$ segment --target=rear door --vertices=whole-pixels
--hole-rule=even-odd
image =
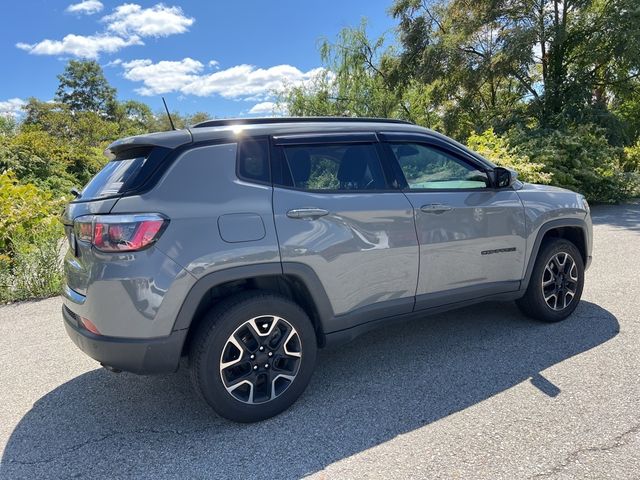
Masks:
[[[525,222],[523,206],[514,189],[494,189],[488,173],[489,167],[455,145],[434,137],[398,134],[384,134],[384,147],[400,177],[399,182],[404,185],[404,191],[414,210],[420,249],[420,269],[415,309],[425,308],[518,289],[523,272],[525,248]]]
[[[390,188],[380,160],[377,139],[374,133],[334,135],[299,135],[274,138],[272,165],[274,182],[273,205],[282,261],[286,272],[287,264],[298,263],[310,267],[319,279],[327,294],[335,317],[328,326],[328,331],[339,330],[380,317],[412,311],[418,274],[418,249],[411,204],[400,190]]]

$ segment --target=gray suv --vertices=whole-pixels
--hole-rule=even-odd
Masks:
[[[514,172],[497,166],[445,136],[405,122],[373,119],[331,118],[275,118],[208,121],[183,130],[138,136],[116,141],[106,149],[110,161],[66,208],[63,216],[70,247],[65,259],[64,322],[67,332],[80,349],[110,370],[145,374],[174,372],[186,355],[196,389],[218,414],[240,422],[259,421],[284,411],[300,396],[311,378],[318,348],[346,342],[369,330],[402,317],[425,315],[487,300],[516,300],[524,314],[546,322],[560,321],[572,313],[579,302],[592,248],[592,229],[588,204],[582,195],[559,188],[521,183]]]

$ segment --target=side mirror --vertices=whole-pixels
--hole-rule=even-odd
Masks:
[[[517,179],[517,172],[503,167],[496,167],[494,170],[494,176],[495,184],[496,188],[507,188],[513,185]]]

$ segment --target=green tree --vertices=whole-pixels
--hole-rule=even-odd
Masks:
[[[69,144],[59,138],[41,130],[31,129],[25,129],[13,137],[0,138],[0,172],[8,170],[12,171],[16,179],[25,184],[30,183],[42,188],[62,193],[68,193],[69,189],[76,184],[76,179],[69,169],[73,154]]]
[[[56,92],[55,100],[69,107],[71,112],[91,112],[104,117],[113,117],[116,107],[116,91],[107,81],[99,64],[92,60],[70,60],[62,74],[58,75],[59,85]]]
[[[25,107],[26,115],[17,135],[5,144],[4,154],[0,153],[0,166],[4,164],[15,171],[19,179],[55,190],[59,193],[68,193],[68,187],[84,185],[106,162],[106,158],[102,154],[107,145],[117,138],[127,135],[144,133],[145,129],[109,120],[94,112],[73,112],[66,104],[42,102],[31,98]]]
[[[384,48],[384,36],[372,41],[366,36],[366,22],[363,21],[357,28],[344,28],[339,34],[336,42],[323,41],[320,47],[320,55],[325,67],[306,85],[289,86],[279,93],[279,103],[292,115],[325,115],[375,117],[407,116],[409,112],[404,107],[400,93],[393,88],[390,76],[392,74],[389,63],[393,61],[392,51]]]
[[[17,123],[15,119],[11,116],[7,116],[0,114],[0,137],[4,136],[8,136],[15,133],[17,127]]]
[[[615,119],[608,114],[612,99],[629,93],[628,84],[637,77],[640,64],[640,11],[635,0],[508,0],[468,2],[464,0],[396,0],[391,10],[392,15],[399,20],[399,38],[403,47],[400,64],[402,82],[414,79],[431,86],[431,100],[442,109],[443,115],[452,117],[448,131],[460,137],[465,136],[458,126],[466,122],[477,130],[483,130],[488,124],[503,129],[514,123],[528,123],[531,117],[542,128],[559,127],[572,122],[609,124],[611,133],[615,131]]]
[[[122,128],[117,122],[106,118],[99,114],[91,111],[73,111],[66,103],[52,103],[40,101],[34,98],[30,98],[25,107],[26,114],[20,129],[37,129],[45,131],[66,141],[80,143],[94,147],[103,145],[116,139],[120,136]]]
[[[171,116],[176,129],[181,129],[212,118],[210,115],[205,112],[197,112],[193,114],[183,115],[176,111],[172,111]],[[165,110],[159,110],[155,113],[153,121],[150,125],[149,131],[166,131],[171,130],[171,125]]]
[[[119,136],[131,136],[149,132],[153,130],[155,119],[153,114],[149,106],[141,102],[129,100],[117,104],[115,111],[114,120],[118,127],[118,132]]]
[[[538,93],[512,73],[526,70],[532,54],[532,34],[511,18],[512,13],[500,12],[500,3],[488,2],[397,0],[389,11],[399,22],[399,39],[403,47],[397,67],[398,86],[402,88],[410,83],[429,86],[421,89],[425,99],[414,98],[414,103],[426,105],[429,110],[439,112],[441,128],[445,133],[463,141],[472,131],[480,132],[492,127],[504,130],[504,124],[519,121],[522,117],[525,97]]]

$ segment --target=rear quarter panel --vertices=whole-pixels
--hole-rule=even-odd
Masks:
[[[184,299],[196,281],[206,275],[227,268],[261,263],[280,262],[280,257],[273,219],[271,186],[248,183],[236,178],[236,142],[190,148],[179,155],[154,189],[143,195],[122,198],[113,208],[112,213],[154,212],[166,215],[171,221],[155,247],[186,270],[188,275],[178,278],[168,291],[158,313],[159,317],[175,319]]]
[[[169,225],[155,246],[186,269],[194,277],[198,278],[221,269],[250,264],[280,261],[271,205],[272,187],[244,182],[236,177],[236,143],[191,148],[182,153],[168,170],[155,188],[147,194],[120,199],[111,213],[140,212],[155,212],[165,214],[170,220]],[[237,227],[239,221],[248,219],[252,221],[244,239]],[[227,228],[225,240],[221,236],[221,227]]]

